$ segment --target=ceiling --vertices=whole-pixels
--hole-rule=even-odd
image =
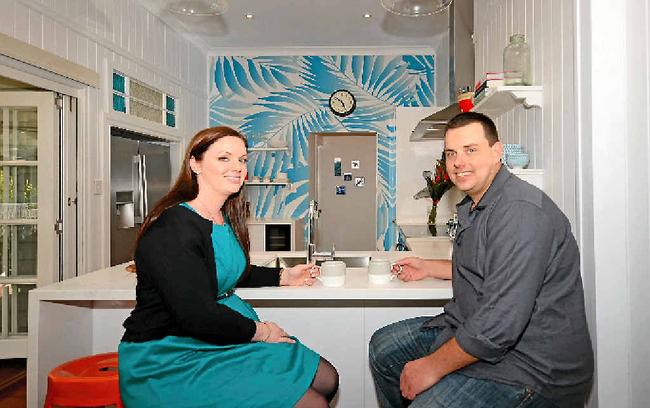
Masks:
[[[430,48],[448,33],[448,11],[431,16],[413,18],[394,15],[384,10],[378,0],[228,0],[228,9],[224,15],[205,17],[176,15],[168,11],[167,6],[179,0],[139,0],[142,5],[208,53],[226,53],[231,50],[268,48],[272,49],[301,48],[377,48]],[[251,12],[255,18],[249,19],[244,17]],[[364,14],[370,14],[371,18],[364,18]]]

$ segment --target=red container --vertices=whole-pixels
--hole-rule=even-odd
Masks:
[[[474,107],[473,102],[473,92],[468,92],[461,94],[458,98],[458,102],[459,108],[461,112],[467,112],[469,111]]]

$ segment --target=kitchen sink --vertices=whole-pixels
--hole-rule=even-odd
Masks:
[[[370,258],[369,256],[335,256],[332,260],[339,261],[343,261],[347,267],[367,267],[369,262]],[[292,267],[297,265],[306,263],[306,257],[278,257],[276,260],[276,267]],[[316,260],[316,264],[319,265],[325,260]]]

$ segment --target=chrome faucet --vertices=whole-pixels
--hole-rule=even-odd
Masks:
[[[447,228],[447,236],[448,234],[450,240],[454,242],[459,225],[458,217],[457,213],[454,213],[452,217],[448,220],[446,224]]]
[[[335,247],[333,244],[331,252],[316,252],[315,235],[315,220],[319,218],[320,211],[318,208],[318,202],[310,199],[308,215],[307,233],[308,239],[306,262],[310,263],[317,260],[332,260],[335,255]]]

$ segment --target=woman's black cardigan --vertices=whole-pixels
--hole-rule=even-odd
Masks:
[[[214,344],[228,344],[249,342],[256,331],[255,322],[226,306],[217,303],[217,286],[216,267],[211,235],[212,223],[186,207],[175,206],[164,211],[140,239],[135,255],[135,260],[137,271],[136,306],[123,324],[126,330],[122,340],[128,342],[140,342],[162,338],[169,335],[191,337]],[[279,269],[252,266],[236,286],[279,286]]]

